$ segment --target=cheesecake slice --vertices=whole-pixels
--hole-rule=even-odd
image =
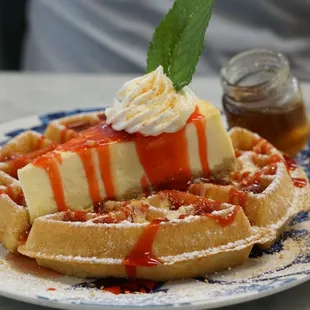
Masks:
[[[220,112],[206,101],[197,100],[197,108],[187,122],[184,128],[174,133],[164,133],[157,136],[144,136],[140,134],[130,134],[125,131],[117,131],[104,122],[84,131],[80,136],[60,145],[52,152],[38,158],[17,172],[29,210],[31,221],[40,216],[70,209],[76,210],[92,208],[104,200],[111,199],[125,199],[153,189],[171,188],[180,189],[189,181],[197,177],[219,177],[234,169],[235,161],[235,154],[230,140],[222,122]]]

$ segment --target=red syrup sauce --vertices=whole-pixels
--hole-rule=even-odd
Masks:
[[[60,143],[64,143],[68,140],[76,137],[82,132],[97,124],[101,121],[101,118],[100,117],[98,121],[82,120],[72,122],[66,125],[63,126],[65,126],[60,133]],[[99,118],[99,113],[98,116]]]
[[[115,278],[109,277],[111,278],[104,278],[89,282],[84,282],[76,285],[73,287],[95,288],[103,291],[112,293],[116,295],[123,294],[134,294],[138,293],[142,294],[151,293],[157,291],[165,282],[160,282],[149,280],[140,279],[122,278]]]
[[[298,167],[298,166],[295,160],[287,155],[285,154],[283,154],[283,155],[287,169],[287,170],[292,171],[296,170]]]
[[[112,281],[108,279],[107,280],[107,285],[103,285],[101,289],[104,291],[112,293],[116,295],[123,294],[130,294],[139,293],[143,294],[152,292],[158,285],[159,282],[149,280],[137,279],[119,279]]]
[[[298,167],[298,166],[295,160],[287,155],[285,154],[283,155],[284,159],[284,163],[286,167],[289,174],[290,174],[291,171],[295,171]],[[306,186],[308,183],[306,179],[304,178],[295,178],[291,177],[292,181],[294,186],[297,187],[301,188]],[[278,161],[276,157],[274,157],[274,162],[279,162],[283,160],[278,156]],[[272,156],[276,156],[278,155],[274,155]]]
[[[118,211],[114,212],[113,211],[114,215],[113,217],[112,214],[104,214],[98,218],[94,219],[92,222],[96,224],[96,223],[99,224],[118,223],[128,219],[132,214],[133,211],[127,206],[129,204],[125,202],[124,203],[124,204]]]
[[[220,202],[211,200],[207,198],[195,196],[195,195],[187,193],[175,191],[170,191],[166,190],[159,193],[160,196],[168,200],[171,205],[172,205],[171,210],[177,210],[181,206],[188,205],[192,205],[195,209],[195,215],[207,216],[217,221],[220,225],[224,227],[231,224],[234,219],[236,214],[240,208],[237,205],[232,212],[225,216],[211,213],[214,211],[220,210],[222,203]],[[187,217],[184,214],[179,216],[179,219],[183,219]]]
[[[63,221],[74,222],[83,222],[87,221],[87,212],[85,211],[66,211],[64,214]]]
[[[240,157],[242,155],[242,151],[238,149],[235,149],[235,154],[236,158]]]
[[[233,223],[234,220],[236,215],[240,209],[242,207],[238,206],[235,206],[232,212],[231,211],[228,215],[224,216],[211,213],[212,214],[206,214],[208,217],[213,219],[217,222],[223,227],[227,226]]]
[[[256,152],[257,154],[268,155],[272,148],[274,148],[273,145],[266,140],[262,138],[258,138],[260,139],[254,139],[252,143],[254,152]]]
[[[288,172],[296,170],[298,167],[297,163],[295,162],[296,161],[287,155],[285,154],[283,155],[285,162],[286,167],[288,171]],[[308,182],[305,178],[295,178],[291,177],[293,184],[295,187],[302,188],[306,186],[307,186]]]
[[[296,170],[298,166],[294,159],[285,154],[283,156],[284,158],[284,162],[279,155],[272,155],[269,160],[271,164],[277,163],[278,162],[283,161],[286,167],[288,172]],[[295,178],[291,177],[294,186],[300,188],[305,187],[308,183],[306,179],[302,178]],[[271,150],[272,146],[269,142],[265,141],[260,148],[258,153],[261,154],[266,154]]]
[[[28,230],[24,232],[20,235],[19,242],[21,245],[26,243],[30,232],[30,230]]]
[[[163,198],[168,200],[171,205],[171,209],[174,210],[178,210],[181,206],[192,205],[193,205],[196,210],[201,210],[201,212],[206,213],[210,213],[214,211],[219,209],[222,203],[217,201],[214,201],[204,197],[199,197],[195,195],[188,193],[178,191],[174,190],[164,190],[158,193],[162,198]]]
[[[19,205],[23,205],[24,203],[24,195],[22,191],[23,190],[14,190],[12,186],[8,185],[9,186],[5,186],[1,189],[0,190],[0,195],[3,194],[5,194],[9,196],[11,200],[15,202],[15,203]]]
[[[148,178],[144,175],[143,175],[140,180],[141,186],[143,190],[144,194],[146,197],[150,195],[151,193],[151,192],[147,179]]]
[[[232,204],[241,205],[239,206],[244,207],[246,203],[248,196],[248,194],[247,193],[236,189],[237,188],[232,187],[229,192],[229,203]]]
[[[31,162],[36,158],[41,156],[55,149],[56,145],[57,144],[52,144],[48,146],[34,151],[27,154],[19,154],[13,155],[9,157],[4,157],[0,159],[1,162],[7,162],[9,168],[8,175],[9,173],[12,177],[17,178],[17,170],[21,169],[22,168]],[[39,148],[42,142],[39,141],[43,141],[39,138],[38,143],[40,142]]]
[[[155,240],[158,231],[160,227],[160,223],[166,221],[162,219],[158,219],[150,222],[148,226],[144,230],[136,243],[133,248],[125,259],[124,263],[129,278],[136,278],[136,271],[137,267],[154,267],[161,264],[161,262],[152,252],[153,244]]]
[[[61,155],[58,153],[51,152],[37,158],[33,161],[33,165],[40,167],[44,169],[48,175],[51,185],[53,193],[59,212],[68,210],[67,205],[65,199],[63,188],[62,180],[59,169],[58,164],[62,162]]]
[[[292,181],[295,187],[299,187],[300,188],[305,187],[308,183],[306,179],[302,178],[292,178]]]

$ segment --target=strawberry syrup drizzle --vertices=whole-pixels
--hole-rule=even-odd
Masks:
[[[93,202],[93,204],[95,204],[101,201],[101,197],[100,193],[98,180],[97,178],[95,165],[93,159],[92,153],[92,149],[87,149],[80,152],[79,153],[80,158],[83,164],[84,170],[87,178],[89,194]]]
[[[27,154],[17,154],[7,157],[2,157],[0,161],[2,162],[6,162],[8,165],[9,169],[8,174],[15,178],[17,178],[17,171],[25,166],[31,162],[38,157],[39,157],[55,149],[56,145],[57,144],[52,144],[43,148],[38,148],[40,147],[42,143],[42,139],[38,139],[38,144],[36,150],[31,152]]]
[[[235,207],[232,212],[225,216],[218,214],[211,213],[214,211],[220,210],[222,203],[217,201],[212,200],[204,197],[199,197],[195,195],[187,193],[171,190],[166,190],[158,193],[163,199],[167,199],[171,205],[170,209],[175,210],[179,209],[181,206],[192,205],[195,209],[195,215],[199,215],[208,217],[213,219],[217,221],[220,225],[224,227],[231,224],[233,221],[237,212],[240,210],[239,206]],[[188,216],[183,214],[179,216],[179,219],[183,219]]]
[[[66,211],[68,208],[65,199],[62,181],[62,178],[61,178],[58,164],[61,164],[62,161],[60,153],[49,153],[40,157],[39,157],[33,161],[33,165],[43,168],[47,172],[50,182],[56,203],[59,212],[62,211]]]
[[[206,216],[213,219],[217,222],[223,227],[227,226],[233,223],[234,220],[236,215],[240,210],[241,207],[239,206],[235,206],[232,212],[225,216],[211,213],[210,214],[206,214]],[[204,215],[203,213],[202,215]]]
[[[306,179],[302,178],[292,178],[292,181],[295,187],[301,188],[305,187],[308,183]]]
[[[268,155],[273,148],[274,148],[273,145],[266,140],[262,138],[257,138],[259,139],[254,139],[252,143],[253,149],[253,151],[257,153],[257,154]]]
[[[146,197],[150,195],[151,192],[149,186],[147,179],[148,178],[144,175],[143,175],[140,180],[140,183],[144,193]]]
[[[268,164],[258,171],[252,175],[248,172],[241,173],[237,171],[232,174],[232,178],[237,184],[237,188],[232,186],[229,191],[228,202],[232,204],[236,204],[242,206],[240,207],[245,207],[248,197],[248,192],[253,192],[251,193],[257,194],[261,193],[265,190],[265,186],[261,185],[261,176],[275,175],[277,170],[277,164],[282,161],[285,165],[289,174],[292,171],[296,170],[298,167],[297,163],[293,159],[288,156],[284,154],[283,158],[277,154],[271,154],[268,159]],[[255,139],[252,144],[254,151],[258,154],[267,154],[271,151],[273,146],[268,142],[261,138],[259,139]],[[307,180],[303,178],[295,178],[291,177],[294,186],[301,188],[308,184]],[[223,185],[228,185],[230,184],[221,184],[221,180],[217,180],[213,181],[206,178],[205,182],[208,183]],[[242,155],[242,150],[236,150],[236,158]],[[223,180],[224,183],[227,181]],[[254,161],[255,163],[255,156]]]
[[[131,251],[125,259],[124,264],[126,268],[126,271],[129,278],[135,278],[136,276],[137,267],[154,267],[161,264],[161,262],[152,252],[154,242],[157,234],[160,227],[160,223],[166,221],[162,219],[158,219],[150,222],[148,226],[144,230],[136,243]]]
[[[24,205],[24,195],[21,189],[19,190],[15,189],[14,190],[12,185],[8,185],[6,186],[2,186],[4,187],[0,189],[0,195],[5,194],[9,196],[9,198],[17,204],[20,205]]]
[[[167,199],[171,206],[172,211],[173,210],[177,210],[182,206],[192,205],[196,209],[198,213],[210,213],[216,210],[219,210],[222,203],[217,201],[214,201],[204,197],[200,197],[192,194],[174,190],[164,190],[158,193],[163,199]]]
[[[87,221],[87,213],[86,211],[78,210],[76,211],[66,211],[64,214],[63,221],[76,222],[83,222]]]
[[[201,114],[200,113],[198,108],[197,107],[195,111],[192,115],[188,121],[189,124],[191,122],[195,124],[198,139],[198,143],[200,160],[202,166],[204,177],[207,178],[210,176],[210,171],[207,152],[208,152],[207,138],[206,135],[206,121],[205,117]]]
[[[242,180],[241,185],[242,189],[247,189],[247,185],[254,186],[254,193],[259,193],[262,188],[258,188],[259,183],[259,179],[261,175],[275,175],[277,167],[276,166],[277,163],[282,162],[284,163],[289,174],[292,171],[297,170],[298,166],[294,159],[283,153],[283,158],[277,154],[273,154],[268,158],[269,165],[260,170],[247,180],[245,181],[246,185]],[[254,151],[258,154],[266,154],[270,153],[270,152],[273,147],[269,142],[261,138],[253,142],[254,147]],[[294,186],[301,188],[308,184],[307,180],[303,178],[295,178],[291,177]]]
[[[77,137],[78,137],[81,132],[88,129],[93,126],[99,123],[100,117],[98,121],[82,120],[77,121],[69,123],[70,124],[64,125],[64,127],[60,133],[60,143],[64,143],[70,139]]]
[[[295,160],[287,155],[285,154],[283,155],[285,162],[286,166],[289,171],[293,171],[297,169],[298,167],[298,166]]]
[[[115,278],[111,277],[109,278],[96,279],[95,281],[87,281],[76,285],[73,287],[84,288],[95,288],[99,289],[103,291],[112,293],[116,295],[123,294],[133,294],[140,293],[138,294],[154,293],[165,283],[156,281],[140,279],[122,278]]]
[[[49,288],[48,287],[47,291],[56,291],[56,288],[51,288],[53,287]]]
[[[116,196],[115,195],[115,187],[114,185],[111,167],[111,155],[110,151],[109,146],[104,146],[106,147],[101,147],[97,150],[97,154],[99,161],[99,167],[100,171],[101,179],[104,185],[106,193],[106,199],[111,199]],[[90,182],[88,186],[91,186]],[[93,203],[96,204],[96,202]]]
[[[229,192],[229,203],[232,204],[239,205],[242,207],[244,207],[246,203],[248,196],[248,194],[247,193],[240,190],[235,189],[237,188],[232,187]]]

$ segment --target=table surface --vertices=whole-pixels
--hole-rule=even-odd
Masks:
[[[2,73],[0,76],[0,123],[31,115],[73,108],[104,107],[111,103],[116,92],[125,82],[133,77],[129,75],[116,76],[94,75],[53,75],[31,74],[12,74]],[[261,299],[239,305],[227,307],[226,310],[241,310],[251,308],[251,310],[266,309],[297,309],[299,310],[310,309],[310,281],[292,289]],[[219,81],[217,77],[198,77],[194,79],[191,87],[198,96],[202,98],[207,98],[215,105],[220,107],[221,97],[222,92]],[[0,297],[0,310],[11,310],[15,309],[36,310],[44,309],[41,307],[27,304]],[[310,111],[310,84],[303,84],[302,86],[309,113]]]

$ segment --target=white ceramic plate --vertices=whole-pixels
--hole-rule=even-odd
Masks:
[[[302,283],[310,279],[310,214],[306,212],[301,212],[289,222],[287,229],[270,250],[264,251],[256,249],[252,251],[251,257],[245,265],[223,272],[199,278],[181,281],[154,283],[142,283],[140,287],[150,292],[143,294],[125,294],[115,295],[99,288],[103,286],[111,290],[112,281],[90,279],[86,281],[82,279],[61,276],[38,268],[32,260],[10,257],[5,249],[0,246],[0,295],[11,298],[31,303],[58,308],[75,309],[88,309],[101,308],[110,309],[167,308],[174,307],[190,309],[210,309],[252,300],[276,293]],[[40,116],[30,117],[5,124],[0,126],[0,143],[6,141],[22,131],[30,128],[42,132],[48,122],[56,118],[81,112],[80,110],[60,112]],[[308,147],[298,155],[298,161],[305,169],[310,175],[310,152]]]

